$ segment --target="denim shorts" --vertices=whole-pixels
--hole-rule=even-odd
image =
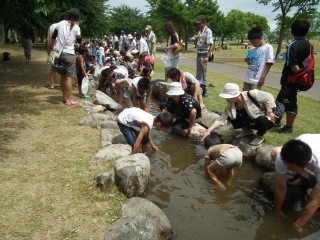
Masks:
[[[136,141],[135,136],[137,137],[138,136],[140,132],[117,121],[117,123],[121,132],[127,141],[128,144],[133,147],[133,146],[135,142]],[[149,143],[149,138],[147,134],[143,137],[141,144],[143,145]]]
[[[180,56],[177,57],[172,59],[170,59],[171,65],[171,66],[166,68],[166,70],[168,70],[172,68],[178,68],[178,65],[180,60]]]

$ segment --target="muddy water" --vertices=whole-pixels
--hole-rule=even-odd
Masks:
[[[171,132],[160,133],[152,130],[152,136],[155,143],[159,148],[159,152],[153,152],[149,153],[151,164],[151,176],[147,191],[144,197],[158,205],[165,213],[172,225],[176,234],[174,239],[272,239],[292,239],[308,235],[320,229],[320,216],[318,212],[307,225],[302,236],[293,235],[289,231],[290,222],[297,216],[298,212],[287,210],[286,212],[291,218],[278,221],[272,209],[272,197],[265,195],[257,185],[257,180],[264,174],[263,170],[249,162],[244,162],[242,166],[235,169],[235,176],[231,186],[224,192],[219,191],[205,175],[203,168],[206,151],[202,143],[193,141],[179,136]],[[158,102],[154,100],[151,104],[149,110],[155,116],[158,112]],[[224,184],[226,179],[223,173],[218,174]]]

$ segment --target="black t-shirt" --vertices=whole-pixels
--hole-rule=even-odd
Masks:
[[[288,74],[292,73],[290,66],[294,66],[297,65],[301,68],[303,67],[302,63],[308,56],[310,52],[310,46],[309,41],[308,41],[304,38],[300,38],[288,45],[286,58],[286,62],[282,72],[281,83],[281,84],[286,82]]]
[[[178,43],[177,35],[176,34],[172,34],[171,37],[171,45],[176,44],[174,43]]]

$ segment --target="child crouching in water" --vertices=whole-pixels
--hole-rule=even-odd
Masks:
[[[225,186],[219,180],[214,171],[226,169],[226,173],[228,181],[227,182],[228,185],[231,186],[231,182],[234,174],[233,167],[239,167],[242,163],[242,151],[237,147],[233,145],[227,144],[220,144],[220,138],[215,134],[209,134],[204,140],[204,145],[208,152],[208,156],[205,157],[205,170],[208,175],[215,183],[220,190],[226,190]]]

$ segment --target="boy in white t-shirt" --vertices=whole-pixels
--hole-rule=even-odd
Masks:
[[[274,207],[277,214],[281,219],[286,217],[282,210],[283,203],[286,195],[287,185],[302,185],[306,188],[310,187],[309,174],[304,170],[307,169],[315,175],[317,182],[310,194],[308,202],[304,207],[296,220],[292,223],[291,228],[295,233],[302,233],[302,226],[308,222],[320,205],[320,150],[319,146],[320,138],[320,134],[304,134],[295,139],[290,140],[281,147],[277,147],[272,150],[271,155],[272,160],[275,161],[276,177],[276,182],[274,192]],[[297,174],[291,179],[287,179],[287,171],[289,170]]]
[[[248,54],[244,61],[248,64],[248,68],[245,74],[244,78],[243,91],[247,91],[255,89],[261,90],[261,88],[265,81],[265,79],[270,69],[274,62],[274,54],[273,47],[269,44],[265,43],[262,39],[263,33],[262,29],[258,27],[254,27],[248,32],[247,37],[252,45],[254,45],[252,49],[248,50]]]
[[[158,149],[153,142],[150,134],[150,130],[154,126],[157,131],[162,131],[172,126],[173,124],[173,118],[171,114],[167,112],[165,113],[161,113],[156,117],[150,114],[139,108],[125,108],[118,116],[118,120],[117,122],[120,130],[126,139],[128,144],[132,147],[132,154],[136,154],[138,149],[141,143],[142,145],[142,152],[144,153],[148,152],[148,147],[149,143],[153,150],[158,151]]]

